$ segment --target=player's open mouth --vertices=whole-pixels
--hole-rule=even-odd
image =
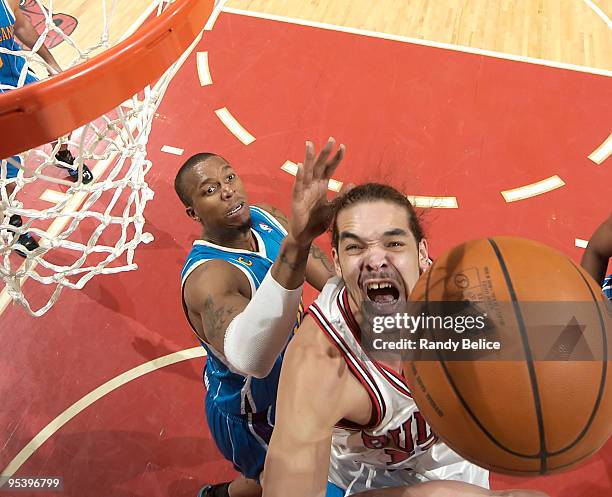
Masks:
[[[365,282],[364,283],[364,289],[368,300],[377,305],[378,306],[393,306],[398,302],[400,295],[400,291],[398,288],[396,283],[391,280],[370,280]]]
[[[231,216],[237,213],[243,208],[244,204],[244,202],[241,202],[239,203],[227,212],[226,216]]]

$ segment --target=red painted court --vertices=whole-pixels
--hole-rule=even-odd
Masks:
[[[137,251],[138,271],[94,278],[81,292],[65,290],[55,307],[41,319],[30,318],[19,306],[10,306],[1,317],[2,334],[1,363],[0,464],[4,469],[54,418],[100,386],[131,369],[168,354],[198,346],[181,310],[179,272],[192,241],[198,236],[198,227],[186,217],[173,189],[174,172],[192,153],[208,151],[222,154],[244,178],[252,203],[267,202],[288,210],[292,177],[280,168],[286,161],[301,162],[306,138],[320,145],[330,134],[347,146],[347,156],[335,178],[343,182],[390,181],[411,195],[456,197],[458,208],[423,210],[430,248],[434,257],[461,241],[492,235],[519,235],[543,242],[579,260],[581,253],[574,239],[586,239],[610,211],[611,162],[596,165],[586,157],[607,138],[612,120],[612,88],[609,77],[231,14],[222,13],[173,81],[156,118],[147,149],[154,166],[147,178],[156,195],[145,213],[155,241]],[[17,475],[52,475],[64,477],[64,495],[94,497],[193,497],[201,485],[233,478],[233,471],[217,452],[207,430],[204,414],[203,357],[163,367],[129,381],[80,410],[20,464]],[[575,470],[556,476],[526,480],[492,475],[493,488],[522,487],[540,489],[555,497],[609,497],[612,493],[612,443]],[[541,181],[557,175],[565,185],[544,194],[508,203],[501,192]],[[225,107],[256,140],[245,146],[225,127],[214,111]],[[202,87],[198,81],[196,51],[207,51],[213,84]],[[165,144],[185,150],[182,158],[160,151]],[[329,239],[323,238],[320,245],[328,251]],[[30,280],[25,287],[37,291]]]

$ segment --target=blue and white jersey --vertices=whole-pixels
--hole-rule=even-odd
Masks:
[[[610,300],[612,301],[612,273],[605,278],[605,279],[602,287],[604,295]]]
[[[10,54],[0,51],[0,93],[11,90],[18,86],[18,81],[25,64],[25,60],[22,56]],[[13,51],[23,50],[14,38],[15,24],[15,15],[11,8],[6,0],[0,0],[0,47]],[[24,82],[26,84],[37,81],[37,79],[32,73],[27,72]]]
[[[236,267],[246,275],[251,287],[251,294],[253,296],[278,255],[281,243],[287,233],[281,224],[270,214],[258,207],[250,207],[252,232],[257,241],[258,252],[224,247],[202,240],[195,241],[181,272],[182,288],[192,271],[205,262],[217,259],[225,260]],[[204,373],[204,380],[207,390],[207,401],[214,401],[222,411],[237,414],[242,414],[262,412],[275,404],[282,361],[284,352],[277,359],[268,377],[259,379],[237,373],[214,348],[200,340],[207,352],[208,357]],[[300,305],[294,330],[298,327],[303,316],[303,309]]]

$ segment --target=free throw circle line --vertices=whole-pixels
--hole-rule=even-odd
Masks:
[[[15,457],[3,470],[0,477],[11,478],[34,452],[62,427],[78,414],[98,400],[123,385],[146,374],[167,366],[183,361],[206,356],[206,351],[200,346],[176,352],[157,358],[135,367],[113,378],[84,396],[65,410],[43,428]]]

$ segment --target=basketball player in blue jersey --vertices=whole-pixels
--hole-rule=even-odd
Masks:
[[[20,51],[21,48],[15,39],[16,36],[27,48],[31,49],[40,37],[29,20],[21,11],[19,7],[19,0],[0,0],[0,48],[12,51]],[[19,80],[26,60],[21,56],[0,51],[0,94],[15,89],[19,84]],[[53,72],[57,73],[61,72],[61,68],[51,53],[43,43],[37,53],[48,65]],[[62,145],[56,156],[57,160],[71,166],[74,164],[74,158],[66,145]],[[7,161],[7,179],[16,178],[19,170],[15,163],[20,164],[20,156],[14,156]],[[19,238],[19,242],[28,252],[38,248],[38,244],[30,234],[24,233]],[[83,165],[82,180],[85,185],[93,180],[93,175],[87,166]],[[71,179],[78,181],[78,170],[69,167],[57,166],[67,170]],[[28,84],[38,81],[32,72],[26,71],[24,84]],[[21,226],[22,220],[20,216],[14,214],[10,219],[10,224],[16,227]],[[9,195],[14,191],[15,183],[6,186]],[[25,252],[17,250],[18,255],[26,256]]]
[[[609,261],[612,256],[612,215],[610,215],[607,220],[602,223],[593,234],[585,250],[581,263],[583,267],[598,283],[602,284],[603,291],[607,298],[612,300],[612,274],[605,276]]]
[[[200,153],[187,160],[176,175],[175,188],[190,217],[202,226],[202,237],[195,242],[182,270],[183,306],[189,322],[208,355],[204,376],[206,388],[206,414],[212,436],[224,457],[231,461],[242,477],[230,483],[204,487],[198,495],[210,497],[230,496],[234,497],[262,495],[258,484],[274,423],[277,386],[285,347],[294,329],[301,322],[302,312],[301,296],[304,280],[320,290],[333,274],[333,268],[324,254],[312,242],[327,228],[331,214],[331,204],[327,198],[327,182],[344,156],[344,145],[331,157],[335,142],[331,138],[316,158],[313,143],[307,142],[305,164],[300,164],[292,192],[292,212],[290,222],[277,210],[268,206],[249,206],[241,179],[226,160],[216,154]]]

